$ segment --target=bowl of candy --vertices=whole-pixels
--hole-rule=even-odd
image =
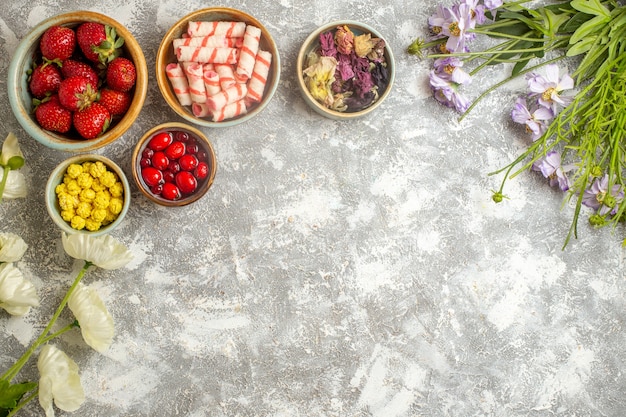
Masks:
[[[104,146],[116,140],[134,123],[142,108],[146,96],[148,79],[146,62],[141,47],[133,36],[123,25],[106,15],[89,11],[76,11],[47,18],[37,25],[19,42],[9,66],[7,83],[9,100],[13,113],[26,132],[37,141],[51,148],[68,152],[88,152]]]
[[[167,122],[154,127],[145,133],[135,146],[132,158],[133,163],[132,170],[133,177],[141,192],[150,200],[158,204],[166,206],[184,206],[192,203],[204,196],[212,185],[216,174],[217,168],[216,156],[212,145],[208,138],[198,129],[185,123],[173,122]]]
[[[276,45],[269,31],[253,16],[233,8],[213,7],[195,11],[185,16],[172,26],[163,37],[156,56],[156,73],[157,83],[164,99],[177,114],[192,123],[207,127],[227,127],[242,123],[256,116],[268,105],[276,90],[280,76],[280,56]]]
[[[85,233],[95,236],[103,235],[112,231],[121,224],[130,206],[130,187],[124,171],[114,162],[108,158],[95,154],[80,154],[69,158],[57,165],[51,173],[48,179],[45,190],[46,208],[53,222],[63,231],[69,234],[74,233]]]
[[[323,25],[310,34],[303,43],[298,54],[296,65],[298,87],[304,100],[315,112],[326,117],[337,120],[352,119],[365,116],[379,107],[391,92],[395,76],[394,56],[391,49],[380,33],[366,24],[353,21],[335,21]]]

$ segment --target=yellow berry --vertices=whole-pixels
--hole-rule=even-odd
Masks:
[[[112,185],[114,186],[109,187],[109,191],[110,191],[112,197],[122,197],[123,193],[123,184],[119,181]]]
[[[99,177],[100,183],[106,187],[111,187],[117,182],[117,178],[116,174],[110,171],[106,171]]]
[[[114,197],[110,199],[108,209],[113,213],[117,215],[118,214],[122,211],[123,205],[123,200],[120,198]]]
[[[91,215],[92,209],[93,209],[91,204],[87,202],[81,202],[76,209],[76,214],[81,217],[85,218],[85,219],[90,217]]]
[[[88,202],[92,202],[94,200],[96,193],[93,189],[89,188],[90,189],[84,189],[80,192],[79,197],[80,201]]]
[[[95,178],[99,178],[102,174],[106,172],[107,170],[106,166],[101,161],[97,161],[91,165],[89,171],[90,174]]]
[[[75,212],[73,208],[66,210],[61,210],[61,216],[66,222],[70,222],[75,215]]]
[[[82,230],[85,226],[85,219],[79,216],[74,216],[71,220],[71,227],[77,230]]]
[[[91,219],[86,219],[85,222],[85,228],[90,231],[95,231],[99,230],[101,226],[101,222],[98,222]]]
[[[95,209],[91,211],[91,220],[98,222],[103,222],[106,218],[107,214],[107,210],[105,209]]]
[[[81,165],[77,164],[70,164],[67,169],[66,171],[66,175],[67,175],[72,179],[76,179],[79,175],[83,173],[83,169]]]
[[[89,173],[81,173],[76,179],[79,186],[83,189],[90,189],[94,179]]]
[[[66,185],[67,191],[68,194],[76,196],[80,193],[81,189],[80,185],[78,183],[75,179],[71,179]]]

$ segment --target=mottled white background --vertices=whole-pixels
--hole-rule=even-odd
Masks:
[[[403,52],[414,38],[425,34],[426,20],[436,3],[424,1],[255,0],[223,1],[220,5],[239,8],[257,17],[275,37],[282,59],[281,83],[273,100],[258,119],[233,128],[204,129],[215,145],[220,168],[210,193],[190,208],[158,208],[133,188],[131,208],[123,224],[113,235],[130,247],[136,258],[125,270],[93,272],[85,280],[97,288],[116,321],[116,339],[105,355],[88,349],[77,332],[66,335],[57,344],[79,364],[88,401],[74,416],[111,416],[444,417],[622,416],[626,414],[624,256],[622,248],[623,228],[594,230],[581,220],[578,239],[561,251],[572,216],[572,207],[562,207],[562,196],[534,174],[520,174],[504,191],[511,198],[498,206],[489,199],[502,178],[487,175],[511,161],[527,144],[523,130],[509,122],[509,109],[523,85],[513,83],[491,95],[460,124],[453,113],[433,102],[426,82],[430,64]],[[21,234],[30,247],[18,267],[36,284],[43,305],[21,319],[0,313],[0,367],[15,360],[46,323],[78,268],[60,247],[60,235],[46,214],[43,195],[45,180],[54,166],[69,155],[47,149],[28,137],[13,117],[6,95],[6,71],[16,43],[38,22],[56,13],[84,9],[106,13],[128,27],[144,49],[151,77],[146,105],[133,127],[117,142],[98,151],[118,161],[130,176],[131,148],[144,131],[158,123],[180,119],[165,105],[154,80],[154,61],[159,42],[171,24],[188,13],[212,4],[189,0],[134,0],[94,1],[35,0],[4,2],[0,12],[0,136],[12,130],[19,136],[27,160],[28,198],[4,202],[0,207],[0,230]],[[380,29],[396,55],[397,77],[391,96],[374,114],[356,122],[344,123],[322,118],[308,109],[296,90],[295,61],[301,42],[319,25],[342,18],[361,21]],[[471,96],[504,74],[502,67],[486,70],[467,93]],[[33,360],[23,371],[23,378],[38,378]],[[36,402],[20,414],[27,416],[42,415]]]

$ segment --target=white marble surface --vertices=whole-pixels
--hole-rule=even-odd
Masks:
[[[497,206],[489,198],[501,179],[486,174],[507,164],[524,147],[523,133],[508,121],[508,113],[520,86],[513,84],[492,95],[459,125],[454,114],[433,102],[426,83],[429,65],[403,52],[413,38],[424,33],[434,2],[401,0],[352,2],[288,0],[224,1],[221,5],[239,8],[259,18],[274,36],[282,57],[282,78],[275,97],[259,119],[233,128],[205,130],[215,145],[219,166],[214,188],[192,207],[175,209],[156,206],[133,189],[131,208],[122,226],[113,235],[131,248],[136,258],[125,270],[91,272],[86,281],[97,288],[117,323],[114,344],[103,355],[89,349],[76,332],[64,336],[58,344],[79,364],[87,399],[75,416],[288,416],[465,417],[622,416],[626,414],[624,258],[622,229],[593,230],[582,220],[578,237],[563,252],[561,248],[573,213],[570,207],[561,208],[562,196],[533,174],[521,175],[504,190],[510,199]],[[180,119],[165,105],[154,80],[154,59],[160,40],[170,25],[184,15],[210,4],[193,0],[8,1],[0,8],[0,135],[12,130],[19,136],[27,160],[28,198],[0,204],[0,230],[20,234],[30,246],[18,267],[35,282],[43,304],[22,319],[0,314],[0,366],[5,367],[20,355],[45,324],[78,268],[60,247],[60,235],[46,214],[43,195],[45,180],[54,165],[69,155],[47,149],[28,138],[14,119],[6,97],[6,71],[14,47],[33,25],[53,14],[80,9],[104,12],[127,26],[143,47],[151,74],[147,103],[134,126],[121,140],[98,151],[116,160],[130,174],[130,151],[142,133],[157,123]],[[295,60],[301,42],[320,24],[342,18],[362,21],[381,30],[396,55],[397,75],[393,93],[377,112],[357,122],[344,123],[322,118],[308,109],[295,89]],[[26,417],[43,414],[36,402],[20,413]],[[500,76],[500,68],[486,71],[482,84]],[[34,361],[22,371],[24,377],[37,378]]]

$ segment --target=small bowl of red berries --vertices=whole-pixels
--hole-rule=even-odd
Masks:
[[[8,96],[13,113],[26,132],[37,141],[51,148],[69,152],[86,152],[100,148],[114,141],[127,131],[139,115],[146,97],[148,79],[147,66],[142,49],[131,33],[122,25],[106,15],[89,11],[76,11],[47,18],[32,29],[18,44],[10,64],[8,74]]]
[[[213,183],[217,168],[216,156],[212,145],[208,138],[197,128],[183,123],[175,122],[161,124],[149,130],[144,135],[135,146],[132,158],[133,163],[132,172],[134,180],[143,194],[149,199],[156,203],[166,206],[183,206],[193,203],[205,195]]]

